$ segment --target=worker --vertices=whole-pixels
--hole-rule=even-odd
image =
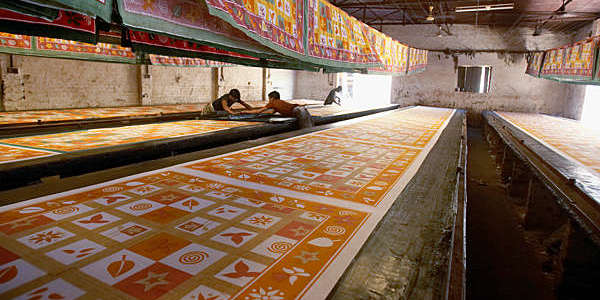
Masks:
[[[249,105],[241,99],[240,91],[236,89],[232,89],[229,93],[222,96],[212,102],[207,104],[202,110],[202,114],[208,114],[217,112],[224,111],[232,115],[240,113],[235,111],[230,108],[236,103],[238,103],[245,107],[245,109],[254,109]]]
[[[297,118],[299,127],[302,128],[313,127],[312,117],[304,105],[293,104],[280,99],[280,95],[278,91],[273,91],[268,94],[269,102],[264,107],[255,109],[247,110],[242,111],[245,113],[254,113],[258,114],[263,113],[269,110],[276,112],[285,117],[293,117]]]
[[[341,100],[338,94],[342,92],[342,86],[338,86],[330,91],[325,101],[324,100],[324,105],[330,105],[334,103],[341,106]]]

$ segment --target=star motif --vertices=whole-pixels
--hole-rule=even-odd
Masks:
[[[20,220],[7,224],[10,226],[10,230],[12,230],[21,227],[25,227],[34,225],[33,222],[35,218],[28,218],[30,219]]]
[[[319,259],[317,254],[319,253],[317,252],[315,252],[301,251],[300,255],[294,256],[294,258],[300,259],[302,263],[305,264],[311,261],[318,261]]]
[[[39,244],[44,242],[49,243],[56,239],[63,237],[63,233],[62,232],[58,232],[48,231],[49,232],[38,233],[28,239],[36,244]]]
[[[137,281],[133,282],[139,284],[144,285],[144,292],[147,292],[156,286],[161,285],[165,285],[169,283],[169,281],[166,281],[165,278],[168,274],[168,272],[167,272],[160,274],[155,273],[149,271],[146,277]]]
[[[299,226],[295,228],[290,230],[294,235],[295,237],[304,236],[310,232],[310,230],[309,229],[302,226]]]

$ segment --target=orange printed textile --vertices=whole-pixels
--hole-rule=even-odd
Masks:
[[[304,194],[311,198],[318,197],[334,198],[376,206],[382,201],[391,186],[397,181],[421,152],[423,146],[427,144],[433,136],[432,131],[427,132],[430,128],[434,129],[437,124],[446,122],[452,110],[421,107],[401,111],[397,111],[375,119],[315,133],[260,147],[189,165],[188,168],[216,175],[259,184],[288,189]],[[420,118],[422,122],[413,123],[414,118]]]
[[[0,208],[0,298],[52,296],[57,299],[233,299],[249,300],[270,299],[324,299],[328,293],[413,175],[435,142],[435,136],[421,152],[418,159],[413,159],[399,181],[386,188],[390,195],[376,206],[325,197],[310,197],[292,190],[214,174],[205,174],[193,167],[231,156],[226,155],[128,177],[97,185],[31,200]],[[305,139],[322,138],[314,135],[290,139],[301,142]],[[449,116],[449,110],[440,110],[441,115]],[[417,108],[412,113],[419,114],[424,108]],[[339,141],[357,143],[349,139]]]
[[[600,158],[598,154],[600,153],[600,130],[586,126],[579,121],[562,118],[539,114],[512,113],[504,112],[498,112],[500,116],[507,120],[560,153],[576,161],[594,171],[600,177]]]
[[[41,150],[49,150],[50,153],[75,151],[142,142],[153,140],[179,137],[197,134],[207,133],[237,127],[256,124],[252,122],[220,121],[206,120],[187,120],[183,121],[128,126],[112,128],[103,128],[51,134],[3,139],[0,139],[0,143],[5,145],[21,147],[30,147]],[[18,159],[20,160],[25,159],[29,153],[31,158],[38,158],[41,154],[30,151],[25,151]],[[10,155],[5,157],[0,156],[0,163],[5,163],[14,162]]]
[[[175,113],[200,112],[206,103],[198,104],[162,105],[160,106],[143,106],[121,107],[72,109],[56,110],[12,111],[14,112],[0,112],[0,126],[4,125],[33,124],[39,122],[51,122],[79,120],[98,119],[125,117],[136,117]]]
[[[103,43],[92,44],[76,41],[61,39],[13,34],[0,32],[0,52],[16,54],[51,57],[81,59],[130,63],[137,63],[137,58],[130,48],[122,47],[118,45]]]
[[[0,144],[0,164],[7,162],[15,162],[29,159],[45,157],[57,154],[59,154],[55,152],[42,150],[40,149],[34,149],[9,145]]]

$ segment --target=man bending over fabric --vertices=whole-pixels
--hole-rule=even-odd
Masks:
[[[330,91],[325,101],[324,100],[324,105],[330,105],[334,103],[341,106],[341,100],[338,94],[342,91],[342,86],[338,86]]]
[[[230,114],[234,115],[240,113],[231,109],[231,106],[237,103],[241,104],[243,106],[247,109],[254,109],[245,102],[241,100],[241,96],[239,90],[235,89],[231,89],[229,93],[224,95],[210,103],[209,103],[203,108],[202,113],[203,115],[212,113],[220,111],[225,111]]]
[[[243,113],[263,113],[268,110],[274,111],[285,117],[293,117],[297,118],[298,122],[300,128],[313,127],[312,117],[304,105],[293,104],[280,99],[280,95],[278,91],[273,91],[268,94],[269,101],[265,107],[259,108],[251,110],[244,110]]]

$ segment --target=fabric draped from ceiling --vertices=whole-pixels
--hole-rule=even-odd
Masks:
[[[541,52],[534,52],[529,55],[527,68],[526,70],[526,74],[536,77],[539,77],[540,75],[542,64],[544,57],[545,53],[540,51]]]
[[[96,34],[97,30],[95,18],[75,12],[60,10],[56,18],[52,20],[48,20],[43,18],[30,16],[5,9],[0,9],[0,31],[17,34],[34,35],[66,39],[77,41],[92,43],[97,43],[97,38]]]
[[[383,64],[383,66],[379,68],[370,68],[368,73],[377,74],[383,74],[387,75],[389,74],[398,76],[401,75],[405,75],[408,69],[408,55],[409,47],[394,40],[390,37],[372,28],[369,28],[369,41],[379,59]]]
[[[178,57],[165,56],[161,55],[150,54],[149,58],[153,66],[154,65],[166,66],[187,67],[225,67],[234,66],[233,64],[223,63],[225,62],[207,60],[198,58]]]
[[[134,64],[138,62],[136,56],[131,49],[112,44],[103,43],[91,44],[69,40],[13,34],[0,32],[0,52],[5,53],[36,56],[77,59],[117,62]]]
[[[312,60],[317,59],[325,64],[335,67],[352,67],[359,68],[380,67],[381,63],[378,59],[367,37],[367,26],[337,7],[324,0],[308,0],[307,14],[308,24],[307,34],[308,38],[308,55]]]
[[[416,73],[424,71],[427,65],[428,57],[428,52],[429,51],[421,49],[411,48],[409,50],[409,61],[408,72],[409,74]]]
[[[400,75],[423,70],[427,60],[426,52],[414,50],[412,59],[408,52],[408,47],[359,21],[344,11],[325,0],[93,0],[30,0],[25,7],[9,10],[0,5],[0,30],[11,33],[96,43],[98,38],[97,22],[102,29],[106,22],[119,22],[124,28],[124,46],[131,46],[134,52],[140,51],[151,54],[197,58],[262,67],[314,70],[323,69],[328,72],[366,72]],[[25,14],[32,11],[35,16],[36,7],[40,8],[38,17]],[[120,19],[111,20],[114,11],[119,13]]]

